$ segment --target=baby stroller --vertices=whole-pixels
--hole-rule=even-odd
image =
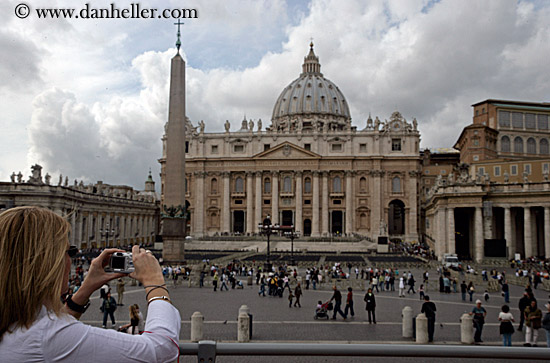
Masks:
[[[329,319],[329,316],[328,311],[332,311],[333,309],[333,305],[331,301],[328,301],[324,303],[319,302],[321,306],[316,308],[314,319],[324,318]]]

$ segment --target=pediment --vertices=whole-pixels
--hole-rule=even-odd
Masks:
[[[289,142],[285,142],[281,144],[253,156],[254,159],[321,159],[320,155],[302,148]]]

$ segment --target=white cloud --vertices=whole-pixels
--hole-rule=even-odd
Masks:
[[[354,123],[362,128],[369,113],[387,119],[396,108],[408,119],[417,118],[422,135],[422,147],[452,146],[463,128],[471,122],[471,104],[487,98],[496,98],[541,101],[550,99],[550,75],[547,70],[550,6],[545,2],[504,0],[470,1],[410,1],[314,0],[306,7],[283,1],[220,1],[186,1],[185,6],[199,8],[199,19],[187,19],[183,28],[182,50],[187,61],[187,113],[194,123],[204,119],[208,131],[222,131],[227,118],[237,130],[243,115],[269,124],[273,105],[282,89],[300,74],[302,61],[308,50],[309,38],[313,37],[324,75],[338,85],[348,100]],[[101,179],[108,183],[125,183],[141,188],[149,167],[158,172],[157,158],[161,156],[160,140],[167,117],[168,82],[170,59],[174,54],[174,29],[170,20],[39,21],[35,19],[24,21],[5,15],[12,12],[16,1],[1,4],[0,46],[7,51],[0,56],[0,76],[8,77],[0,87],[0,104],[8,118],[2,120],[2,144],[19,151],[13,155],[0,152],[0,178],[4,180],[24,163],[20,157],[27,144],[20,137],[28,126],[28,147],[27,164],[44,163],[45,171],[93,181]],[[147,6],[181,8],[181,2],[151,2]],[[63,5],[80,3],[61,1]],[[21,67],[26,72],[13,72]]]

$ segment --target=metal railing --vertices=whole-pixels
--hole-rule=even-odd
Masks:
[[[550,360],[550,349],[515,347],[456,345],[417,345],[395,344],[322,344],[308,343],[304,344],[288,343],[220,343],[206,340],[195,343],[180,343],[180,354],[185,355],[196,355],[199,363],[214,363],[217,356],[334,356],[377,357],[401,357],[478,358],[512,360],[518,359],[529,360]]]

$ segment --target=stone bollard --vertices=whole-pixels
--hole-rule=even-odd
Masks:
[[[473,321],[473,317],[466,313],[464,313],[461,317],[461,343],[466,344],[473,344],[474,342],[474,334]]]
[[[243,312],[240,312],[238,318],[238,341],[239,343],[248,342],[250,341],[250,333],[249,328],[250,318],[248,314]]]
[[[423,344],[429,343],[428,342],[428,329],[427,319],[424,313],[421,313],[417,315],[416,320],[416,343]]]
[[[405,338],[412,338],[413,336],[413,311],[411,307],[407,306],[403,308],[402,313],[402,336]]]
[[[247,284],[248,286],[252,286],[253,284],[253,277],[252,275],[248,275],[247,278]]]
[[[242,305],[239,309],[238,314],[244,313],[248,315],[250,312],[250,310],[248,306],[246,305]]]
[[[193,342],[197,342],[201,340],[203,340],[203,330],[204,316],[198,311],[194,313],[193,314],[191,318],[191,341]]]

